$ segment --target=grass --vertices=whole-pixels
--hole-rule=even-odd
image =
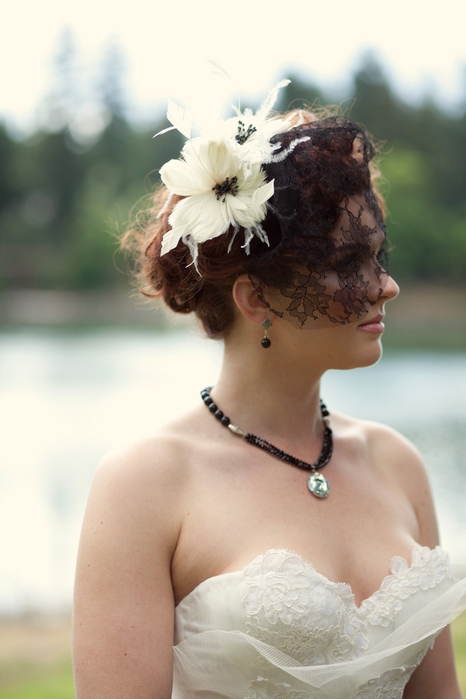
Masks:
[[[52,618],[31,615],[17,618],[4,618],[0,620],[0,699],[75,699],[70,654],[71,640],[71,633],[69,613],[62,617]]]
[[[31,659],[20,662],[10,662],[6,664],[0,665],[0,699],[74,699],[75,695],[73,685],[70,657],[60,657],[53,664],[38,662]],[[464,614],[452,624],[452,630],[454,642],[456,666],[462,694],[466,697],[466,614]]]
[[[463,613],[458,619],[454,621],[451,627],[454,645],[455,659],[458,678],[462,693],[466,698],[466,613]]]
[[[2,688],[0,683],[0,695],[1,699],[75,699],[75,694],[70,661],[62,662],[53,667],[41,668],[37,668],[37,666],[24,666],[21,670],[18,666],[15,673],[10,675],[10,680],[7,687]]]

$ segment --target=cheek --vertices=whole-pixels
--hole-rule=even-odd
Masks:
[[[349,322],[361,317],[369,311],[371,306],[379,300],[382,295],[389,278],[388,274],[376,261],[368,260],[354,270],[347,270],[343,272],[330,272],[327,276],[326,283],[328,291],[331,296],[331,304],[337,307],[340,306],[350,311]]]
[[[387,274],[374,258],[367,258],[361,262],[360,260],[342,270],[313,270],[309,272],[303,269],[292,270],[283,286],[279,290],[263,285],[261,298],[266,302],[272,312],[290,322],[296,327],[314,329],[333,327],[352,322],[365,317],[375,303],[380,299],[389,278]]]
[[[366,315],[369,309],[368,304],[370,304],[370,284],[361,273],[347,273],[343,275],[336,272],[332,272],[327,275],[326,284],[326,288],[329,295],[328,307],[332,317],[344,319],[345,323],[351,323]]]

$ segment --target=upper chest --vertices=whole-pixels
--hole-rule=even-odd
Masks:
[[[210,456],[207,467],[199,466],[187,498],[185,519],[173,562],[172,571],[176,597],[181,599],[205,579],[222,573],[240,569],[255,556],[269,549],[279,547],[299,552],[329,579],[349,582],[353,587],[356,597],[361,599],[376,588],[387,571],[387,562],[395,555],[409,555],[416,538],[416,523],[410,504],[399,489],[381,482],[372,471],[363,452],[359,452],[359,460],[351,458],[351,453],[343,448],[337,449],[331,463],[323,470],[331,485],[331,492],[328,498],[321,500],[312,495],[307,486],[308,472],[282,462],[248,445],[242,452],[228,451],[214,459]]]

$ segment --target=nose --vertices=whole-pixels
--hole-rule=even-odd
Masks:
[[[398,285],[394,279],[390,276],[388,276],[387,282],[384,288],[381,298],[385,300],[386,302],[391,300],[395,298],[399,293],[400,289]]]

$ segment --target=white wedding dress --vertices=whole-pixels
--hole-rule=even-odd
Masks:
[[[266,699],[335,699],[366,698],[401,699],[405,685],[441,630],[466,608],[466,578],[455,580],[447,553],[440,548],[416,547],[413,552],[411,565],[400,556],[392,559],[390,571],[377,591],[357,607],[349,584],[331,582],[295,553],[283,549],[271,550],[259,556],[241,571],[226,573],[205,580],[183,599],[176,608],[173,699],[191,698]]]

